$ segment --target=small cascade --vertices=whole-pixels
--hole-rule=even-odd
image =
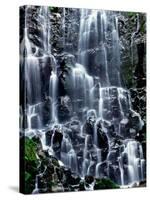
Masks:
[[[32,193],[33,194],[39,194],[38,181],[38,177],[39,175],[36,176],[35,184],[35,188]]]
[[[39,13],[39,22],[41,25],[42,34],[42,38],[43,46],[44,54],[46,54],[50,55],[51,53],[50,36],[51,38],[50,25],[51,27],[50,22],[50,18],[49,20],[50,13],[50,9],[46,6],[42,6],[41,8],[40,6]]]
[[[125,142],[125,146],[123,152],[122,151],[121,156],[119,159],[119,163],[121,175],[121,185],[126,185],[137,184],[137,186],[140,180],[144,180],[144,176],[143,173],[145,171],[143,167],[144,167],[143,162],[145,162],[143,158],[143,153],[141,145],[137,141],[133,140],[126,140]],[[125,158],[126,156],[127,158],[127,173],[128,175],[125,179],[125,171],[126,169],[124,168],[123,161]]]
[[[49,87],[50,87],[49,89],[51,100],[52,103],[50,104],[52,105],[51,112],[51,122],[53,123],[57,123],[58,118],[57,117],[56,103],[57,95],[57,90],[58,80],[56,72],[52,71],[50,78],[50,82]]]
[[[121,184],[123,187],[124,183],[124,173],[123,166],[123,162],[121,157],[118,158],[119,162],[119,166],[120,172]]]
[[[32,47],[28,37],[28,29],[26,26],[24,36],[24,41],[26,53],[25,60],[25,77],[27,92],[26,96],[28,97],[28,101],[32,103],[37,103],[41,101],[41,81],[40,74],[39,61],[37,57],[36,57],[32,51]]]
[[[100,169],[101,163],[97,163],[95,172],[95,176],[96,178],[100,178],[101,176],[100,171],[99,167]]]
[[[42,115],[41,104],[39,103],[40,104],[30,105],[28,106],[26,116],[27,120],[26,118],[26,130],[27,134],[33,132],[35,131],[33,130],[40,129],[38,130],[42,129]]]
[[[100,171],[100,167],[102,163],[102,154],[101,149],[98,149],[97,147],[97,162],[95,170],[95,177],[97,178],[101,177]]]
[[[82,165],[83,169],[82,174],[83,172],[82,176],[85,177],[86,174],[87,176],[88,165],[89,167],[89,162],[87,158],[88,154],[88,145],[90,138],[89,134],[88,136],[87,134],[85,140],[85,145],[83,153],[83,167]]]
[[[115,78],[115,83],[117,86],[121,86],[120,73],[120,63],[121,65],[120,58],[120,42],[119,38],[118,25],[118,20],[116,16],[114,18],[115,24],[114,22],[114,27],[112,31],[112,47],[113,45],[112,53],[112,57],[113,61],[112,62],[112,66],[115,66],[115,69],[112,69],[115,71],[112,71],[112,73]]]
[[[66,12],[64,7],[63,10],[63,17],[62,22],[63,36],[63,46],[65,50],[65,33],[66,29],[65,24],[65,18]]]
[[[77,158],[76,153],[72,146],[71,142],[68,136],[64,133],[61,147],[61,160],[65,165],[66,166],[72,170],[73,172],[78,173],[78,169]]]
[[[144,155],[136,155],[138,151],[139,153],[138,147],[139,149],[139,144],[135,141],[129,141],[125,150],[127,152],[128,158],[128,166],[129,178],[131,183],[134,182],[135,182],[139,183],[140,177],[140,172],[144,170],[139,169],[137,168],[141,168],[141,163],[139,167],[139,163],[142,161],[139,159],[143,159],[140,156],[144,157],[142,156]],[[144,154],[141,152],[140,150],[140,154]],[[141,148],[140,149],[141,151]]]
[[[87,74],[86,70],[83,65],[76,63],[75,67],[73,68],[72,69],[73,86],[74,90],[74,99],[76,99],[83,102],[83,107],[88,107],[89,109],[92,108],[93,95],[92,90],[92,89],[94,85],[94,81],[92,76],[88,75],[88,72]],[[75,105],[75,109],[77,108]]]
[[[74,149],[71,149],[69,152],[68,156],[69,158],[69,167],[73,172],[78,173],[77,166],[78,168],[77,163],[77,157],[75,152]]]
[[[79,63],[84,64],[82,65],[87,66],[88,58],[88,56],[86,50],[89,49],[90,45],[91,33],[91,29],[93,29],[93,33],[92,37],[94,38],[94,44],[98,44],[98,33],[97,20],[97,16],[98,12],[95,10],[90,10],[82,9],[81,12],[80,30],[79,37],[79,55],[78,59]]]
[[[46,166],[45,168],[42,173],[41,173],[37,175],[36,174],[35,184],[35,188],[32,192],[32,194],[39,194],[40,193],[39,184],[39,179],[42,177],[46,170]]]

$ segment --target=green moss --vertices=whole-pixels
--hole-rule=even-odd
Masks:
[[[49,10],[52,12],[58,12],[58,8],[57,7],[53,7],[49,6]]]
[[[27,181],[31,178],[31,174],[25,171],[25,181]]]
[[[134,16],[136,16],[137,13],[135,12],[127,12],[127,16],[131,18]]]
[[[102,179],[96,179],[96,182],[94,187],[95,191],[97,189],[115,189],[119,188],[119,185],[118,185],[111,180],[109,179],[104,178]]]
[[[80,182],[79,187],[79,191],[85,191],[84,182]]]
[[[36,175],[38,172],[38,166],[39,162],[37,158],[36,154],[38,143],[37,143],[31,139],[27,138],[26,137],[24,141],[25,147],[25,169],[24,176],[25,186],[24,191],[25,189],[24,193],[27,194],[33,193],[32,192],[35,186],[35,181]]]
[[[52,159],[52,164],[55,166],[59,167],[59,164],[57,159],[53,158]]]
[[[26,138],[25,141],[25,159],[31,161],[36,161],[37,160],[36,153],[37,145],[32,139]]]
[[[141,33],[143,34],[147,33],[146,32],[145,28],[146,29],[145,23],[144,21],[141,25],[140,30]]]
[[[135,66],[131,66],[133,65],[129,62],[129,63],[124,64],[121,69],[121,72],[124,83],[127,87],[128,88],[130,88],[134,86],[135,82],[133,76],[134,78],[134,73],[133,73]]]

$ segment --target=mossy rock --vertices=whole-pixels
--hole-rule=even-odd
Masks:
[[[85,181],[80,181],[79,187],[79,191],[85,191],[84,182]]]
[[[37,143],[32,140],[33,139],[25,138],[25,160],[33,161],[37,161],[36,151],[37,149]]]
[[[119,185],[118,185],[111,180],[109,179],[104,178],[102,179],[96,179],[96,184],[95,182],[94,190],[101,189],[118,189],[119,187]]]
[[[36,153],[38,144],[34,141],[32,139],[26,138],[24,140],[25,149],[24,153],[25,161],[24,165],[25,164],[24,180],[25,182],[24,193],[27,194],[31,194],[33,190],[35,187],[35,181],[36,175],[38,172],[38,168],[39,160],[37,158]]]
[[[52,158],[52,164],[57,167],[60,167],[58,160],[56,158]]]
[[[57,13],[59,9],[57,7],[53,7],[49,6],[50,13],[51,12]]]

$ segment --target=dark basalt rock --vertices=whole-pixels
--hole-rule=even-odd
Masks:
[[[73,86],[72,83],[72,78],[71,80],[72,74],[70,73],[72,73],[71,69],[72,65],[71,66],[71,61],[67,60],[65,60],[67,61],[64,60],[60,61],[60,67],[58,69],[58,94],[61,96],[69,95],[71,98]],[[67,64],[64,62],[68,62]]]
[[[51,140],[51,144],[57,158],[60,158],[61,144],[62,144],[63,134],[57,130],[56,129],[53,133]]]
[[[51,99],[50,98],[46,98],[44,102],[43,103],[42,112],[41,116],[42,114],[42,122],[43,126],[47,126],[50,122],[51,118]]]
[[[94,181],[94,177],[92,176],[85,176],[85,183],[90,184]]]
[[[84,126],[83,129],[84,133],[92,136],[94,135],[94,124],[89,121],[87,121]]]
[[[107,156],[108,150],[109,148],[108,139],[105,132],[102,130],[101,121],[99,121],[99,123],[97,125],[97,147],[101,149],[102,159],[103,160],[105,160]]]
[[[71,186],[79,184],[81,179],[80,178],[80,177],[74,174],[72,174],[72,173],[69,169],[65,169],[64,167],[65,182],[68,186],[71,185]]]
[[[43,96],[48,96],[49,94],[49,81],[52,69],[54,68],[54,57],[52,56],[47,56],[49,55],[41,57],[39,59],[39,63],[41,70],[41,74],[42,88],[43,92],[42,90]]]
[[[57,106],[58,110],[58,117],[60,122],[64,122],[70,119],[72,115],[72,103],[70,98],[68,97],[70,96],[63,96],[59,99],[61,100],[58,102],[58,108]]]
[[[114,181],[113,182],[118,184],[121,185],[121,177],[120,170],[118,165],[109,165],[108,169],[109,171],[109,176],[110,180]]]
[[[107,159],[112,165],[116,165],[117,164],[118,166],[118,161],[119,151],[115,150],[113,150],[109,152]]]
[[[53,130],[50,130],[45,133],[46,139],[46,145],[49,146],[51,145],[51,140],[53,132]]]
[[[65,54],[61,54],[59,58],[59,62],[62,69],[63,68],[66,66],[70,66],[71,67],[75,66],[76,62],[75,56],[71,54],[63,53]]]
[[[75,135],[80,134],[81,125],[79,121],[77,120],[73,120],[72,122],[71,120],[70,127],[71,131],[72,129],[72,134]]]

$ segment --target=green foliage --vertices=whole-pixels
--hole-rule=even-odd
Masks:
[[[84,182],[80,182],[79,187],[79,191],[85,191]]]
[[[49,10],[52,12],[58,12],[58,8],[57,7],[53,7],[49,6]]]
[[[25,170],[24,174],[25,184],[24,192],[25,194],[29,194],[32,193],[33,190],[35,186],[35,178],[38,171],[38,160],[36,155],[37,147],[38,143],[32,140],[33,139],[25,138],[24,142],[25,144]]]
[[[124,82],[128,89],[129,88],[130,88],[134,86],[135,82],[133,76],[134,78],[134,73],[133,73],[135,66],[132,65],[131,62],[127,62],[129,63],[126,63],[122,66],[121,71],[122,77]]]
[[[95,191],[97,189],[117,189],[120,187],[118,185],[111,180],[109,179],[103,178],[101,179],[97,179],[94,187]]]
[[[25,159],[29,161],[36,161],[37,160],[36,153],[37,145],[32,139],[26,138],[25,141]]]
[[[142,34],[146,33],[146,28],[144,20],[141,24],[140,31]]]
[[[25,172],[25,181],[27,181],[31,178],[31,174],[26,171]]]
[[[131,17],[136,16],[136,12],[127,12],[127,16],[130,18],[133,18]]]

